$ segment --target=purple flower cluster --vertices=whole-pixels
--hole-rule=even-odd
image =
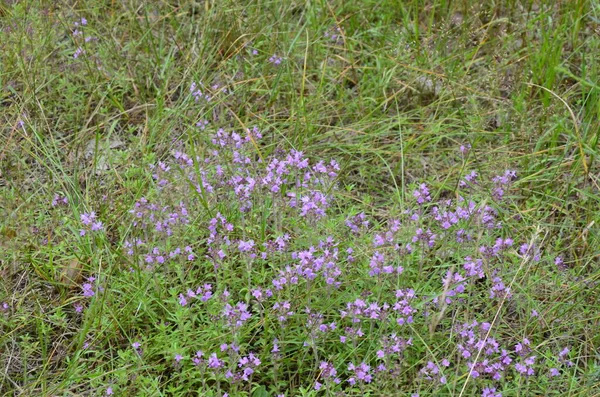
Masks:
[[[444,303],[448,305],[452,303],[452,298],[459,294],[464,293],[466,289],[467,279],[459,272],[454,272],[450,270],[446,274],[446,275],[443,279],[443,284],[445,293],[443,294],[444,298]],[[433,303],[438,304],[438,297],[433,298]]]
[[[373,241],[373,246],[374,248],[390,245],[390,246],[394,244],[396,240],[397,234],[400,229],[401,223],[399,219],[393,219],[388,222],[387,229],[384,233],[375,234]],[[397,249],[399,247],[394,247]]]
[[[306,329],[308,330],[310,335],[313,340],[317,338],[317,337],[334,330],[337,328],[337,324],[334,321],[328,324],[324,322],[324,317],[322,313],[314,312],[309,308],[305,308],[305,312],[307,315]],[[308,346],[308,343],[305,343],[305,346]]]
[[[55,194],[55,195],[52,201],[52,207],[55,207],[68,204],[68,198],[59,194]]]
[[[101,285],[99,285],[97,279],[93,276],[89,276],[86,280],[81,286],[82,290],[82,295],[86,298],[91,298],[95,296],[99,292],[105,291]],[[77,312],[82,310],[77,310],[77,306],[76,308]]]
[[[154,171],[153,177],[162,188],[169,184],[179,186],[177,182],[183,173],[183,194],[187,185],[194,186],[197,193],[207,199],[207,194],[220,195],[234,193],[241,212],[247,212],[252,208],[254,199],[262,198],[261,194],[266,193],[272,195],[280,192],[281,196],[274,196],[274,204],[287,203],[289,208],[298,208],[300,215],[312,219],[318,219],[324,216],[329,204],[330,197],[325,192],[330,190],[332,180],[336,178],[340,167],[334,160],[327,164],[321,161],[311,166],[301,151],[292,151],[283,156],[278,152],[269,159],[254,161],[253,153],[258,147],[258,140],[262,139],[262,134],[256,126],[242,134],[219,129],[211,139],[215,148],[209,151],[205,159],[193,158],[179,151],[174,152],[175,161],[182,173],[174,174],[171,166],[162,162],[152,167]],[[147,212],[142,203],[133,212],[138,218],[145,217]],[[151,211],[163,210],[164,207],[154,206]]]
[[[229,358],[219,358],[218,354],[213,352],[206,359],[203,351],[197,351],[192,358],[193,365],[200,368],[203,374],[206,368],[212,373],[214,377],[218,377],[222,376],[233,384],[240,382],[250,382],[252,376],[256,370],[262,363],[256,354],[251,352],[245,356],[240,356],[240,347],[235,344],[229,344],[223,343],[220,348],[221,352],[228,352]]]
[[[498,238],[493,246],[484,246],[486,245],[480,247],[480,251],[484,257],[489,258],[496,257],[500,258],[501,253],[512,247],[513,243],[514,243],[513,239],[509,238],[501,239],[503,238]]]
[[[289,242],[291,238],[289,234],[286,233],[281,236],[277,237],[274,239],[265,241],[263,244],[264,250],[261,254],[262,259],[266,260],[270,254],[276,253],[281,253],[285,251],[288,246]]]
[[[387,362],[390,359],[399,356],[405,351],[407,347],[412,345],[412,338],[406,339],[399,337],[395,332],[388,336],[384,336],[380,341],[381,347],[376,353],[376,354],[379,359],[386,359]]]
[[[83,42],[87,43],[95,39],[94,37],[90,36],[84,36],[83,32],[84,28],[83,27],[88,25],[88,21],[84,16],[78,21],[74,22],[74,28],[72,32],[72,36],[75,42],[79,44],[74,53],[72,58],[76,59],[85,54],[85,50],[83,49],[82,45],[81,37],[84,37]]]
[[[269,289],[256,288],[251,291],[252,296],[259,302],[262,302],[269,298],[273,296],[273,292]]]
[[[203,351],[199,350],[195,354],[192,358],[192,361],[195,366],[204,367],[210,368],[211,370],[215,370],[223,368],[225,366],[225,362],[217,357],[217,353],[212,353],[209,357],[205,359],[205,355]]]
[[[370,222],[366,218],[365,212],[362,212],[357,215],[350,217],[345,221],[345,225],[355,234],[359,234],[367,230],[370,226]]]
[[[202,99],[208,102],[212,99],[210,95],[207,93],[203,92],[200,88],[204,88],[202,83],[197,84],[196,82],[192,82],[189,90],[192,96],[196,102],[200,101]]]
[[[89,298],[89,297],[93,297],[95,294],[92,283],[94,279],[93,277],[89,277],[87,282],[82,285],[82,290],[83,296]]]
[[[204,131],[209,124],[209,121],[204,119],[197,122],[196,125],[200,130]]]
[[[525,243],[521,245],[519,249],[519,253],[525,258],[531,259],[536,262],[540,262],[541,256],[539,248],[534,244],[529,244]]]
[[[279,66],[283,60],[283,58],[274,54],[269,58],[269,62],[274,65],[277,66]]]
[[[485,275],[483,269],[483,259],[473,259],[469,256],[467,256],[463,265],[465,271],[466,276],[471,277],[475,277],[479,279],[483,278]]]
[[[372,277],[383,275],[387,275],[395,273],[399,275],[404,271],[403,267],[399,265],[395,267],[391,264],[386,262],[385,255],[377,250],[370,259],[369,265],[370,269],[369,274]]]
[[[354,301],[348,302],[345,310],[340,310],[340,317],[343,319],[347,317],[349,318],[352,324],[356,324],[366,320],[383,320],[387,319],[390,305],[386,303],[379,305],[376,301],[368,304],[362,298],[358,298]]]
[[[465,156],[468,154],[472,147],[473,146],[469,143],[468,143],[464,145],[460,145],[459,150],[462,155]]]
[[[560,256],[555,257],[554,261],[554,265],[557,266],[558,269],[562,271],[566,270],[568,267],[564,262],[564,261],[563,257],[559,255]]]
[[[89,213],[84,213],[80,215],[80,219],[82,224],[85,228],[80,229],[80,236],[85,236],[88,232],[93,231],[91,232],[102,230],[103,228],[103,224],[101,221],[97,220],[96,213],[93,211]]]
[[[474,321],[471,323],[464,324],[457,329],[459,340],[457,347],[461,357],[467,360],[466,364],[473,378],[477,378],[481,376],[487,376],[495,380],[500,380],[513,361],[506,349],[502,349],[498,341],[494,338],[488,335],[491,325],[490,323],[481,323]],[[477,356],[477,361],[474,361]]]
[[[418,187],[418,188],[413,191],[413,195],[416,199],[416,202],[420,205],[431,201],[431,198],[429,190],[426,184],[425,183],[421,183]]]
[[[530,356],[528,357],[523,359],[518,362],[516,362],[514,366],[516,371],[522,375],[525,376],[532,376],[536,373],[533,367],[535,364],[536,356]]]
[[[342,44],[343,42],[343,38],[342,31],[340,27],[336,25],[324,32],[323,36],[330,41],[336,44]]]
[[[307,250],[296,252],[292,252],[291,257],[298,262],[293,267],[289,265],[282,270],[279,270],[279,275],[271,281],[276,290],[281,290],[287,285],[293,285],[298,283],[299,279],[304,279],[310,282],[320,276],[325,281],[326,285],[338,288],[341,284],[338,280],[342,273],[339,263],[339,251],[333,239],[330,237],[324,241],[320,241],[317,247],[311,246]]]
[[[485,387],[482,392],[481,397],[502,397],[502,394],[499,392],[497,392],[495,387]]]
[[[346,303],[346,309],[340,311],[341,318],[349,318],[353,326],[352,330],[357,331],[356,325],[364,321],[380,321],[385,322],[391,317],[395,317],[397,325],[411,324],[414,320],[413,316],[416,312],[416,309],[412,307],[412,302],[416,296],[413,290],[408,289],[406,290],[396,290],[396,301],[391,305],[387,303],[379,304],[375,302],[367,304],[364,300],[359,298],[352,302]],[[352,336],[356,335],[355,331]]]
[[[161,206],[157,204],[149,202],[147,199],[142,197],[139,201],[136,202],[133,209],[129,211],[135,218],[133,226],[145,231],[149,226],[154,233],[163,234],[170,236],[173,234],[173,228],[177,225],[187,225],[189,222],[188,215],[188,211],[184,203],[181,202],[173,208],[166,206]]]
[[[490,290],[490,298],[493,299],[495,298],[500,299],[509,299],[512,295],[511,288],[506,286],[502,280],[501,276],[494,276],[492,280],[493,285]]]
[[[446,359],[443,359],[439,365],[431,361],[428,362],[419,372],[422,377],[427,380],[432,382],[436,382],[440,384],[447,384],[447,378],[443,372],[443,368],[446,368],[450,366],[450,362]]]
[[[347,381],[350,385],[354,385],[358,382],[369,383],[374,379],[371,373],[371,366],[363,362],[357,365],[351,362],[348,366],[348,370],[352,372],[352,376],[349,377]]]
[[[320,373],[319,374],[319,380],[323,381],[327,384],[331,382],[336,384],[340,384],[341,382],[340,378],[337,375],[337,371],[334,366],[330,362],[322,361],[319,366]],[[320,381],[316,381],[314,387],[315,390],[320,390],[324,386]]]
[[[238,371],[234,372],[230,370],[226,372],[225,377],[232,380],[234,383],[240,381],[249,382],[251,377],[254,373],[256,369],[261,365],[261,360],[253,353],[249,353],[248,356],[244,356],[239,358],[237,365]]]
[[[497,200],[500,201],[504,198],[505,191],[513,182],[513,181],[517,179],[516,171],[512,170],[506,170],[504,174],[496,176],[492,180],[495,186],[492,192],[492,196]]]
[[[225,319],[227,326],[234,328],[234,329],[239,328],[249,319],[251,318],[251,314],[248,310],[248,305],[243,302],[239,302],[234,306],[228,303],[225,306],[223,310],[223,318]]]
[[[395,294],[397,301],[393,304],[392,308],[396,314],[396,321],[398,325],[403,325],[407,322],[409,324],[413,322],[413,315],[418,311],[412,307],[412,302],[416,297],[415,291],[411,289],[407,289],[403,290],[399,289],[401,290],[396,290]]]
[[[274,311],[278,321],[282,324],[286,322],[289,317],[291,317],[294,313],[291,309],[291,305],[289,301],[285,301],[281,302],[275,302],[273,306],[273,311]]]
[[[213,286],[207,283],[199,287],[194,292],[191,288],[187,290],[186,295],[182,294],[179,294],[179,304],[184,307],[188,304],[188,299],[198,299],[203,302],[207,302],[213,295]]]
[[[557,356],[557,361],[561,364],[559,365],[570,367],[574,366],[574,364],[568,357],[570,350],[567,346],[559,352]],[[560,372],[559,368],[555,367],[551,367],[549,371],[550,376],[553,377],[560,376]]]
[[[466,189],[469,188],[474,188],[477,183],[478,173],[474,171],[472,171],[463,178],[459,183],[459,187]]]
[[[234,227],[233,224],[229,223],[223,215],[218,212],[215,217],[210,220],[208,228],[209,232],[209,236],[207,240],[208,250],[208,257],[212,260],[216,269],[218,267],[220,262],[227,256],[226,251],[227,249],[232,243],[229,236],[233,231]]]
[[[435,244],[435,240],[436,242],[437,235],[433,233],[430,229],[425,230],[421,228],[417,228],[411,242],[415,243],[420,242],[423,246],[427,246],[431,249]]]

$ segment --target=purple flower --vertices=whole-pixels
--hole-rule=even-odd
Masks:
[[[429,361],[426,366],[419,371],[422,376],[429,381],[433,381],[438,382],[441,384],[446,384],[447,380],[445,376],[442,373],[442,368],[431,361]],[[443,360],[442,365],[447,368],[450,364],[448,360]]]
[[[73,56],[74,60],[75,59],[79,58],[81,55],[85,53],[85,51],[80,47],[78,47],[74,53]]]
[[[499,201],[503,200],[504,193],[504,189],[510,186],[515,179],[516,181],[517,177],[516,172],[512,170],[506,170],[504,174],[496,176],[491,180],[494,182],[495,186],[492,193],[493,198]]]
[[[103,222],[96,220],[96,213],[93,211],[89,213],[84,213],[80,215],[81,223],[92,231],[100,231],[103,227]],[[80,235],[83,236],[87,233],[85,229],[80,229]]]
[[[200,128],[200,130],[204,130],[209,123],[209,121],[207,120],[200,120],[200,121],[196,123],[196,126]]]
[[[184,296],[181,292],[178,297],[179,304],[184,307],[188,304],[188,298],[191,299],[197,298],[204,302],[208,301],[213,296],[212,285],[207,283],[202,286],[198,287],[195,291],[189,288]]]
[[[492,279],[493,284],[490,290],[490,298],[506,299],[510,299],[512,295],[511,289],[505,285],[500,277],[497,276]]]
[[[373,255],[369,264],[370,268],[369,275],[373,277],[374,276],[379,276],[383,274],[390,274],[394,273],[401,274],[404,270],[402,266],[395,267],[389,264],[387,264],[384,255],[380,252],[376,251]]]
[[[483,389],[481,396],[482,397],[502,397],[502,395],[500,392],[496,393],[496,388],[492,387],[491,387]]]
[[[220,368],[224,365],[223,361],[222,361],[217,357],[216,353],[212,353],[208,360],[208,367],[214,369]]]
[[[429,190],[426,184],[422,183],[417,189],[413,191],[413,196],[415,197],[418,204],[423,204],[427,202],[431,201],[431,198]]]
[[[565,265],[563,257],[559,255],[554,259],[554,263],[557,267],[559,270],[563,271],[567,269],[567,265]]]
[[[252,251],[253,247],[255,246],[255,242],[253,240],[243,241],[240,240],[238,246],[238,250],[239,248],[240,252],[248,252]]]
[[[332,42],[336,44],[340,44],[343,43],[343,37],[341,29],[339,26],[334,26],[329,29],[329,30],[324,32],[323,36],[328,39]]]
[[[204,355],[205,354],[201,351],[197,351],[195,355],[192,359],[192,362],[197,366],[204,363],[203,357]]]
[[[227,325],[232,327],[237,328],[241,327],[247,320],[251,318],[251,314],[248,310],[248,305],[243,302],[239,302],[234,306],[227,303],[223,311],[223,317],[225,318]]]
[[[67,205],[68,203],[68,199],[66,196],[62,196],[58,194],[55,194],[55,195],[52,202],[52,206],[55,207],[61,205]]]
[[[95,292],[91,283],[85,283],[82,285],[83,295],[85,297],[93,297],[95,294]]]
[[[536,356],[530,356],[523,360],[523,361],[515,363],[514,367],[516,371],[522,375],[527,376],[533,376],[535,373],[533,366],[535,363]]]
[[[271,297],[273,294],[271,290],[269,289],[263,290],[260,288],[256,288],[251,291],[252,296],[260,302],[262,302],[266,299]]]
[[[276,302],[273,306],[273,308],[276,314],[277,318],[280,323],[285,323],[288,318],[294,314],[295,313],[289,309],[291,309],[291,305],[288,301],[284,301],[282,302]]]
[[[276,339],[274,339],[273,343],[273,347],[271,351],[271,353],[273,353],[275,354],[280,352],[279,344],[277,343],[280,342]]]
[[[80,216],[81,222],[85,225],[91,225],[91,223],[95,220],[96,216],[95,212],[93,211],[89,213],[82,213]]]
[[[382,349],[378,350],[376,354],[378,358],[383,359],[387,357],[398,356],[402,354],[408,346],[412,345],[412,339],[405,340],[399,337],[394,333],[388,336],[384,336],[381,340]]]
[[[200,101],[202,99],[206,100],[207,102],[211,100],[211,96],[207,94],[202,92],[199,88],[197,83],[196,82],[192,82],[190,88],[190,92],[196,102]],[[202,83],[200,83],[200,86],[202,86]]]
[[[174,358],[175,362],[178,363],[183,359],[183,356],[179,354],[176,354]]]
[[[531,312],[531,317],[538,317],[539,315],[539,313],[534,309],[532,309]]]
[[[519,252],[523,257],[528,258],[533,258],[534,261],[540,261],[541,258],[539,248],[534,244],[530,245],[526,243],[520,246]]]
[[[358,234],[362,231],[366,230],[369,226],[369,222],[366,218],[366,216],[363,212],[357,215],[349,218],[345,221],[345,225],[351,229],[352,233]]]
[[[437,235],[433,233],[430,229],[427,229],[426,231],[421,228],[417,228],[413,237],[412,240],[415,243],[420,241],[427,245],[431,248],[434,246]]]
[[[371,367],[364,362],[360,363],[362,364],[356,365],[351,362],[348,366],[348,370],[353,372],[353,376],[352,376],[347,380],[352,386],[358,381],[365,383],[370,383],[373,378],[371,374]]]
[[[323,361],[320,364],[319,368],[321,372],[321,377],[324,378],[335,378],[337,374],[337,370],[334,368],[333,364]]]
[[[269,62],[276,66],[280,65],[283,59],[275,54],[276,55],[272,55],[269,59]]]

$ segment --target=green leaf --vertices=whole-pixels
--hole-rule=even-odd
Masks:
[[[272,396],[270,394],[264,386],[259,386],[253,391],[252,396],[253,397],[268,397]]]

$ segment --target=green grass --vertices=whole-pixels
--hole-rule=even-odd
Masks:
[[[548,266],[528,265],[514,274],[514,289],[521,297],[513,310],[544,312],[544,321],[514,325],[504,317],[499,327],[506,332],[530,332],[549,345],[563,339],[571,341],[576,368],[559,383],[508,380],[503,396],[538,395],[590,396],[600,394],[600,300],[600,173],[598,141],[600,137],[600,4],[596,0],[479,2],[475,1],[228,1],[97,1],[52,3],[34,0],[0,4],[0,303],[9,302],[10,310],[0,313],[0,395],[101,395],[108,384],[118,385],[119,395],[191,395],[192,372],[183,372],[179,383],[171,381],[174,371],[165,360],[141,362],[129,347],[135,335],[155,335],[144,342],[166,357],[201,336],[193,329],[181,329],[175,341],[157,324],[166,317],[186,323],[183,312],[174,312],[163,300],[177,295],[189,274],[180,268],[160,279],[144,273],[129,277],[122,246],[130,230],[124,221],[136,199],[157,194],[147,167],[184,145],[203,155],[207,136],[221,127],[240,131],[258,124],[266,136],[257,153],[264,158],[281,149],[297,148],[312,158],[337,159],[341,165],[338,215],[350,208],[381,222],[407,208],[414,184],[427,180],[433,195],[447,197],[467,170],[493,176],[510,167],[518,172],[516,196],[502,216],[510,226],[520,216],[513,238],[528,241],[536,234],[546,250],[564,255],[569,269],[561,273]],[[109,294],[77,317],[72,305],[80,300],[82,276],[106,274]],[[96,239],[79,238],[79,214],[97,210],[107,232]],[[420,334],[422,354],[440,359],[453,348],[439,335]],[[288,363],[290,395],[311,395],[312,380],[303,381],[302,363]],[[228,88],[203,106],[196,105],[188,90],[192,81]],[[469,395],[460,378],[446,389],[423,391],[421,395]],[[423,279],[413,288],[431,292],[440,288],[438,278]],[[69,205],[56,212],[50,205],[55,192],[68,197]],[[89,42],[72,35],[74,22],[84,17],[89,23],[82,29]],[[275,380],[256,388],[254,395],[277,395]],[[265,236],[266,222],[248,225],[244,234]],[[316,229],[345,238],[333,221]],[[342,39],[333,42],[323,35],[339,25]],[[406,372],[413,374],[427,361],[413,360]],[[408,382],[392,389],[404,396],[414,384]],[[472,144],[470,154],[463,160],[457,147]],[[202,118],[212,122],[204,132],[194,126]],[[284,59],[278,67],[267,61],[274,53]],[[448,321],[462,322],[468,313],[455,313]],[[88,354],[82,347],[86,342],[99,347]],[[184,236],[192,243],[203,231]],[[85,53],[76,59],[72,56],[80,45]],[[220,207],[204,202],[210,213]],[[481,312],[494,312],[482,302]]]

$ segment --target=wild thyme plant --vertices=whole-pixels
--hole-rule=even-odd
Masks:
[[[127,260],[119,271],[162,297],[153,310],[164,325],[131,330],[130,340],[146,340],[148,345],[132,344],[134,356],[124,356],[123,366],[161,361],[172,367],[174,382],[203,395],[235,395],[253,390],[261,385],[279,395],[291,395],[300,388],[329,395],[391,392],[395,387],[427,395],[465,388],[469,394],[498,395],[510,384],[520,388],[538,378],[560,377],[575,365],[568,360],[570,340],[558,340],[550,343],[530,338],[525,327],[521,336],[502,326],[501,322],[528,322],[530,316],[513,283],[523,267],[555,259],[544,253],[537,236],[522,236],[510,214],[512,186],[518,175],[511,169],[486,181],[473,171],[457,181],[456,190],[432,192],[426,183],[415,184],[405,208],[392,219],[378,219],[363,213],[345,216],[343,207],[335,207],[341,168],[334,159],[311,159],[300,151],[278,149],[268,154],[257,127],[240,132],[217,129],[206,142],[180,143],[168,159],[149,166],[154,186],[131,209],[122,249]],[[93,212],[81,215],[82,235],[102,232],[102,224]],[[102,300],[102,287],[95,287],[93,275],[82,286],[82,296],[89,300]]]

